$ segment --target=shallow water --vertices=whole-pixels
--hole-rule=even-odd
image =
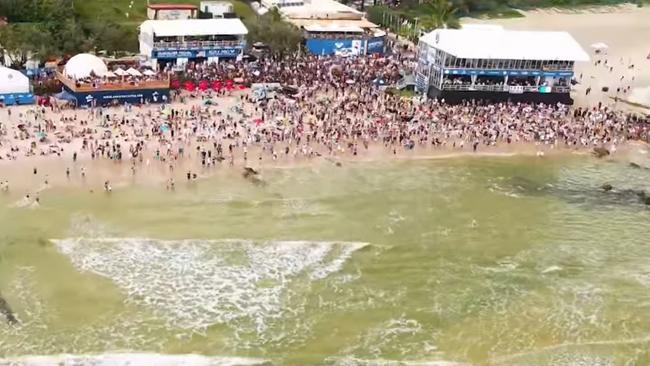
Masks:
[[[117,190],[111,195],[56,189],[44,192],[39,210],[7,208],[16,197],[0,197],[0,291],[21,320],[17,327],[0,322],[0,365],[127,364],[241,365],[246,364],[299,365],[650,365],[650,209],[625,193],[624,189],[650,191],[650,171],[621,164],[579,158],[491,158],[348,164],[339,168],[327,163],[307,168],[264,170],[265,188],[251,185],[235,174],[223,173],[191,185],[179,184],[176,193],[141,185]],[[607,181],[616,191],[604,194],[598,187]]]

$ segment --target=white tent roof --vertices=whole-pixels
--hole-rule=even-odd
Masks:
[[[66,64],[64,71],[65,75],[74,79],[79,79],[87,77],[92,73],[99,76],[105,74],[108,70],[104,62],[96,56],[89,54],[78,54],[70,59]]]
[[[249,32],[240,19],[232,18],[226,19],[192,19],[170,20],[146,20],[140,27],[141,31],[154,34],[157,36],[196,36],[219,35],[245,35]]]
[[[30,93],[30,86],[29,79],[27,76],[16,70],[0,66],[0,94],[26,93]]]
[[[568,32],[531,31],[519,31],[505,30],[501,28],[475,27],[470,27],[462,29],[438,29],[423,36],[420,40],[433,47],[446,52],[459,58],[482,59],[512,59],[535,60],[582,61],[589,61],[589,56]]]
[[[132,76],[136,76],[137,77],[142,76],[142,73],[141,73],[137,70],[131,67],[127,71],[126,69],[126,73]]]
[[[153,71],[148,69],[144,71],[143,74],[147,76],[153,76],[157,74]]]
[[[118,67],[114,72],[116,75],[121,76],[125,76],[129,74],[124,70],[123,69]]]

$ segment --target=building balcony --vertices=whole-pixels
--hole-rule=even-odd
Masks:
[[[244,41],[205,41],[167,42],[159,41],[154,43],[154,49],[166,50],[181,49],[195,50],[202,49],[223,48],[242,47],[245,45]]]

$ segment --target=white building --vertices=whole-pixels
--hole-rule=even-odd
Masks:
[[[140,54],[150,61],[150,66],[157,67],[160,62],[171,62],[177,64],[183,64],[191,60],[207,60],[211,62],[218,62],[219,58],[237,58],[242,56],[246,42],[245,38],[248,32],[241,20],[236,18],[229,19],[198,19],[176,20],[147,20],[140,27],[139,41],[140,45]]]
[[[206,13],[211,13],[213,18],[226,18],[230,15],[234,15],[234,7],[232,3],[225,1],[200,1],[200,11]]]
[[[539,97],[540,94],[558,94],[558,101],[565,102],[569,100],[570,82],[574,72],[575,62],[589,61],[589,56],[568,32],[529,31],[519,31],[507,30],[499,26],[489,26],[469,25],[459,29],[438,29],[420,38],[418,48],[418,66],[416,70],[416,86],[419,91],[434,97],[451,98],[460,97],[472,99],[477,96],[481,99],[488,97],[502,100],[513,99],[513,95],[524,95],[532,101],[550,101],[555,98],[548,96]],[[514,98],[524,100],[523,96]]]

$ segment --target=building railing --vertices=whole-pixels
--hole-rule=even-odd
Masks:
[[[61,72],[57,71],[56,76],[66,87],[75,92],[89,92],[115,90],[127,90],[150,89],[162,89],[169,88],[170,84],[170,80],[169,76],[164,75],[159,75],[154,78],[149,77],[135,78],[131,80],[123,80],[120,78],[116,78],[112,80],[97,78],[91,82],[79,82],[67,77]]]
[[[234,40],[232,41],[223,40],[221,41],[187,41],[183,42],[179,41],[175,42],[168,42],[160,41],[154,42],[154,49],[177,49],[208,48],[231,47],[244,46],[243,41]]]
[[[499,85],[482,85],[460,84],[442,84],[442,90],[459,91],[479,91],[502,92],[516,92],[514,91],[523,92],[539,92],[539,86],[521,86]],[[570,93],[570,87],[562,86],[551,87],[551,93]]]

